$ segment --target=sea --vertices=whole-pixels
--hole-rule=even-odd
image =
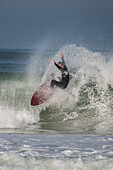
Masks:
[[[113,51],[98,51],[74,44],[69,44],[57,49],[28,49],[0,49],[0,170],[113,170]],[[70,74],[70,81],[68,86],[65,90],[57,89],[51,98],[39,106],[31,106],[31,97],[38,87],[54,74],[55,79],[60,76],[60,71],[56,68],[52,62],[53,57],[57,63],[60,59],[60,53],[64,53],[64,58]]]

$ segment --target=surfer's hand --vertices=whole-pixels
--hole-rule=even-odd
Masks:
[[[60,54],[60,57],[63,58],[65,56],[62,54]]]
[[[55,64],[55,60],[53,58],[52,60],[53,64]]]

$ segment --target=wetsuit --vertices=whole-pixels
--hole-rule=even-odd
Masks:
[[[53,79],[51,82],[51,87],[53,88],[55,84],[58,88],[59,86],[61,89],[65,89],[67,86],[69,82],[69,73],[67,68],[65,64],[65,62],[63,58],[61,58],[62,60],[62,65],[64,66],[63,70],[56,62],[55,64],[57,68],[61,71],[61,80],[59,81],[57,81]]]

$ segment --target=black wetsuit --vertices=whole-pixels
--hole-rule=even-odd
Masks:
[[[65,89],[67,86],[69,82],[69,73],[67,67],[66,67],[64,59],[62,57],[62,63],[64,67],[63,70],[56,62],[55,64],[57,68],[61,71],[61,80],[59,81],[57,81],[53,79],[51,82],[51,87],[53,88],[55,84],[58,88],[59,86],[61,89]]]

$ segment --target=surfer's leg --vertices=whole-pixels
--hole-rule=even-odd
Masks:
[[[52,89],[54,86],[54,85],[58,86],[58,82],[56,80],[52,80],[51,83],[51,85],[50,85]]]
[[[54,85],[62,89],[66,88],[65,87],[64,83],[61,81],[52,80],[51,83],[51,88],[55,87],[54,86]]]

